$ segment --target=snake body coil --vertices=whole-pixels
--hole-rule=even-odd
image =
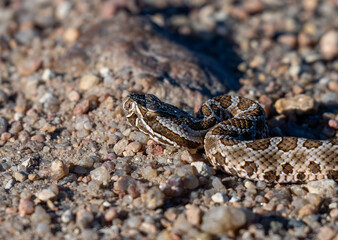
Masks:
[[[338,139],[326,140],[314,140],[291,137],[277,137],[267,138],[268,130],[264,111],[260,105],[249,99],[237,96],[224,95],[210,99],[203,104],[195,117],[176,107],[160,101],[156,96],[149,94],[130,94],[124,102],[124,109],[128,112],[127,117],[129,122],[158,142],[175,146],[184,146],[190,148],[196,148],[203,146],[210,162],[215,167],[220,167],[229,174],[256,181],[260,180],[273,183],[281,183],[307,181],[322,179],[338,179],[337,165],[338,161]]]

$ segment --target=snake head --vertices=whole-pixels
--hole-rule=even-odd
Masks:
[[[192,122],[193,117],[186,112],[176,107],[161,101],[155,96],[150,94],[142,94],[132,93],[124,101],[123,107],[127,112],[127,118],[130,124],[136,127],[156,141],[167,145],[178,146],[185,146],[189,148],[196,148],[201,145],[203,138],[202,134],[198,131],[197,135],[192,133],[188,134],[190,128],[187,128],[187,124]]]
[[[142,94],[132,93],[124,100],[123,107],[126,112],[127,112],[127,116],[126,116],[128,120],[132,125],[137,126],[138,124],[139,119],[149,118],[153,118],[157,116],[158,109],[159,109],[162,103],[161,102],[156,96],[149,94]]]
[[[151,94],[143,94],[131,93],[126,99],[124,103],[124,109],[128,111],[129,110],[130,110],[132,106],[130,104],[135,103],[133,104],[137,104],[142,107],[156,111],[161,105],[162,103],[157,97]]]
[[[123,107],[129,114],[133,113],[138,114],[142,114],[144,118],[145,112],[149,115],[157,114],[157,115],[165,117],[166,116],[170,116],[170,118],[190,117],[188,113],[176,107],[169,104],[165,103],[160,100],[155,96],[151,94],[145,94],[131,93],[124,101]]]

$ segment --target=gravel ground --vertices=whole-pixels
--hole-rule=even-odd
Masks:
[[[263,0],[244,1],[220,0],[94,0],[90,1],[72,0],[18,0],[12,1],[0,0],[0,239],[215,239],[338,239],[338,210],[337,183],[331,179],[300,184],[272,185],[240,179],[212,169],[201,152],[195,153],[158,144],[127,123],[122,107],[123,98],[133,91],[152,93],[164,100],[193,113],[209,97],[226,93],[240,95],[260,102],[267,114],[271,135],[328,139],[337,137],[338,121],[338,7],[335,0],[318,1],[314,0],[293,1]]]

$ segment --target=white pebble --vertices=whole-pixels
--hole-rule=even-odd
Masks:
[[[211,177],[213,174],[214,173],[212,169],[205,163],[201,161],[197,161],[199,162],[193,162],[192,161],[191,166],[193,166],[199,176],[200,175],[206,177]]]
[[[219,203],[223,203],[229,200],[229,198],[223,193],[217,192],[219,193],[214,194],[211,198],[214,202]]]

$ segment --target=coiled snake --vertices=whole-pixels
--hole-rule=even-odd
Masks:
[[[175,146],[184,146],[190,148],[197,148],[204,145],[205,152],[211,164],[215,167],[221,167],[226,173],[255,181],[259,180],[274,183],[300,182],[321,179],[338,179],[337,165],[338,161],[338,139],[326,140],[314,140],[292,137],[275,137],[267,138],[268,130],[264,111],[260,105],[249,99],[243,97],[224,95],[210,99],[203,104],[195,117],[176,107],[160,101],[156,96],[149,94],[140,94],[132,93],[124,100],[124,108],[127,112],[127,117],[129,122],[158,142]]]

